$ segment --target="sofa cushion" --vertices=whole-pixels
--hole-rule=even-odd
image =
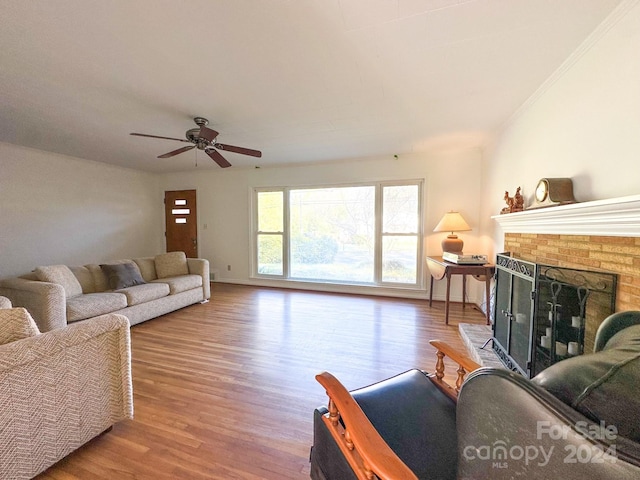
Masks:
[[[25,308],[17,307],[17,308],[0,309],[0,345],[37,335],[40,333],[38,328],[31,316]]]
[[[85,266],[71,266],[70,269],[81,285],[82,293],[95,293],[96,291],[94,278],[91,271]]]
[[[185,252],[171,252],[155,256],[155,266],[158,278],[160,279],[185,275],[189,273]]]
[[[637,386],[640,375],[640,324],[620,331],[608,341],[605,349],[596,353],[574,357],[561,361],[542,371],[532,381],[595,422],[603,421],[608,425],[614,425],[618,430],[619,435],[633,439],[636,443],[640,441],[640,397]]]
[[[29,272],[19,276],[18,278],[21,278],[26,280],[35,281],[39,281],[39,279],[35,272],[35,270],[31,272]]]
[[[107,292],[102,293],[84,294],[67,300],[67,321],[71,322],[85,319],[116,311],[127,307],[127,298],[123,293]]]
[[[136,305],[158,299],[166,296],[170,294],[170,289],[168,283],[146,283],[139,285],[133,286],[126,288],[117,290],[116,293],[123,293],[127,299],[127,305],[130,306]]]
[[[155,265],[155,261],[153,257],[145,257],[141,258],[137,258],[132,260],[137,264],[143,278],[147,283],[158,278]]]
[[[58,284],[62,286],[65,292],[66,298],[71,298],[82,294],[82,287],[78,280],[68,266],[64,265],[53,265],[51,266],[45,266],[37,267],[35,270],[36,275],[40,281],[48,282]]]
[[[172,295],[196,288],[202,287],[202,277],[199,275],[181,275],[181,276],[157,279],[150,283],[163,283],[168,284],[170,290],[170,294]]]
[[[120,264],[105,264],[101,265],[101,269],[106,275],[110,289],[115,290],[131,287],[137,285],[141,285],[145,283],[136,264],[134,263],[122,263]]]
[[[91,273],[94,281],[95,289],[95,293],[105,292],[103,291],[109,290],[108,280],[106,276],[99,265],[95,264],[89,264],[85,266]]]

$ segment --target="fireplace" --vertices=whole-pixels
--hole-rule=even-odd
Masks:
[[[593,271],[606,274],[615,274],[616,280],[611,286],[613,291],[614,311],[640,310],[640,195],[629,196],[525,211],[511,214],[492,216],[504,233],[504,250],[510,252],[512,257],[532,264],[578,271]],[[586,354],[591,351],[597,328],[604,319],[609,308],[593,313],[589,309],[598,306],[597,296],[590,295],[584,326],[584,339],[582,349]],[[536,331],[536,336],[546,336],[548,325]],[[546,340],[545,345],[556,345]],[[533,328],[533,316],[529,327]]]
[[[586,332],[594,332],[600,322],[614,311],[617,278],[615,274],[547,265],[525,261],[509,253],[497,255],[496,267],[495,302],[493,329],[493,349],[505,366],[530,378],[556,362],[592,350],[594,337]]]

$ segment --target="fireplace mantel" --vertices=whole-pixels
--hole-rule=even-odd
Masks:
[[[496,220],[505,233],[520,233],[611,236],[640,237],[640,195],[633,195],[624,197],[571,204],[523,211],[509,214],[497,215],[490,217]]]

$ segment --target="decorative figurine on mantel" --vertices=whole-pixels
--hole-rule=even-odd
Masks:
[[[524,199],[521,193],[521,187],[518,187],[514,196],[510,197],[508,191],[505,191],[504,199],[507,205],[507,206],[502,209],[500,213],[502,214],[506,214],[523,211],[524,209]]]

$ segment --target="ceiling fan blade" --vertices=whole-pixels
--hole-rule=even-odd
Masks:
[[[190,143],[189,140],[169,137],[159,136],[146,134],[136,133],[130,133],[130,135],[137,136],[154,138],[172,140]]]
[[[219,143],[215,143],[213,147],[223,150],[241,154],[248,155],[256,157],[261,157],[262,155],[261,151],[251,149],[224,144]]]
[[[230,167],[231,165],[218,151],[213,148],[206,148],[205,151],[211,158],[213,160],[221,167],[224,168]]]
[[[208,141],[211,142],[218,136],[218,132],[214,130],[210,129],[203,125],[200,129],[199,136],[201,138],[203,138]]]
[[[182,153],[190,150],[196,147],[195,145],[189,145],[191,146],[186,146],[159,156],[156,158],[169,158]]]

